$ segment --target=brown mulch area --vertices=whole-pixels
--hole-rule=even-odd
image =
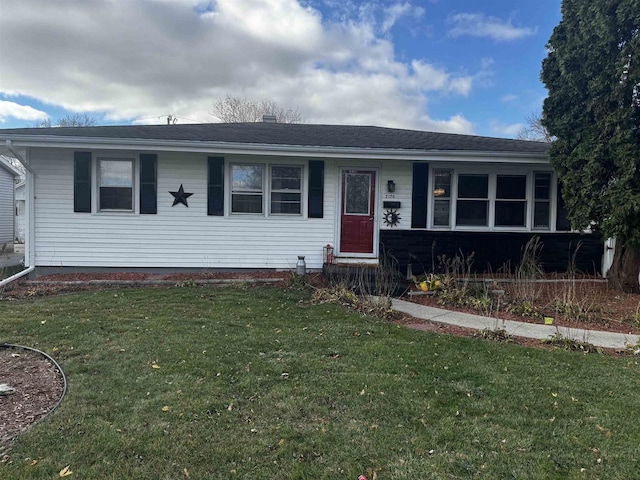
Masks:
[[[534,303],[535,308],[541,315],[553,317],[553,325],[590,330],[597,330],[633,334],[640,334],[640,295],[620,292],[609,289],[605,282],[596,282],[589,280],[582,281],[578,280],[574,283],[545,283],[537,285],[539,296]],[[543,318],[529,315],[525,316],[509,313],[503,303],[497,311],[492,309],[490,316],[502,319],[543,324]],[[412,296],[410,300],[424,305],[482,315],[483,312],[469,308],[445,306],[439,303],[437,296]],[[557,304],[568,303],[574,306],[575,311],[581,312],[580,318],[570,317],[558,312]],[[505,299],[513,298],[512,286],[505,284]]]
[[[113,286],[121,288],[126,286],[118,282],[131,282],[134,287],[136,282],[144,283],[158,281],[167,285],[175,282],[176,285],[191,281],[214,281],[235,280],[239,282],[252,280],[265,281],[271,280],[275,283],[290,281],[293,275],[291,272],[257,271],[255,272],[220,272],[155,274],[132,272],[104,273],[73,273],[46,275],[40,276],[33,282],[25,279],[21,279],[6,286],[4,292],[0,291],[0,301],[54,295],[73,292],[104,289],[110,287],[109,283],[113,281]]]
[[[14,393],[7,395],[0,395],[0,452],[3,443],[10,439],[39,420],[55,407],[63,393],[63,380],[61,374],[53,363],[40,353],[19,348],[7,347],[0,347],[0,382],[8,385],[14,389]]]

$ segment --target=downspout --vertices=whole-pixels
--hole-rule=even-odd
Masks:
[[[5,145],[14,157],[18,160],[28,173],[26,177],[26,190],[25,198],[27,203],[26,208],[28,215],[28,225],[25,236],[25,265],[28,265],[28,268],[6,279],[0,281],[0,288],[34,271],[35,269],[35,220],[34,215],[35,207],[34,203],[35,195],[35,172],[22,156],[14,148],[11,140],[6,140]]]

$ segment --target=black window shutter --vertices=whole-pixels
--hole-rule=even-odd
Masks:
[[[557,231],[571,231],[571,225],[568,219],[565,204],[562,195],[561,183],[558,181],[557,188],[557,205],[556,228]]]
[[[208,157],[208,207],[207,214],[215,216],[224,216],[224,157]]]
[[[309,183],[308,200],[308,218],[323,218],[324,179],[324,160],[309,160]]]
[[[74,212],[91,213],[91,180],[92,158],[91,152],[74,152]]]
[[[157,154],[140,154],[140,214],[157,214]]]
[[[413,170],[412,193],[412,211],[411,228],[426,228],[427,224],[427,198],[428,200],[427,189],[429,165],[425,163],[413,163]]]

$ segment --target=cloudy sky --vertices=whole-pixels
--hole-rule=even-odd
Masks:
[[[506,137],[514,137],[529,114],[539,111],[546,92],[538,77],[546,43],[554,26],[560,21],[560,0],[369,0],[0,0],[0,128],[31,126],[49,115],[53,120],[68,113],[90,113],[103,124],[165,123],[167,115],[175,115],[180,123],[220,121],[212,114],[214,100],[230,95],[256,100],[271,99],[284,107],[298,109],[307,123],[361,124]]]

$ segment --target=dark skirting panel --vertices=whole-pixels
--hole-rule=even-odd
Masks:
[[[512,268],[519,264],[523,248],[530,239],[536,235],[540,237],[542,244],[540,255],[540,262],[545,272],[566,272],[578,245],[580,244],[576,258],[576,267],[581,273],[600,274],[604,246],[603,241],[598,235],[561,232],[563,233],[540,233],[472,232],[443,232],[407,230],[380,230],[380,251],[392,256],[397,260],[401,271],[406,273],[407,264],[411,262],[414,275],[433,271],[432,267],[438,268],[438,257],[444,255],[451,259],[462,252],[466,257],[474,251],[472,270],[477,273],[488,272],[496,272],[509,262]]]

